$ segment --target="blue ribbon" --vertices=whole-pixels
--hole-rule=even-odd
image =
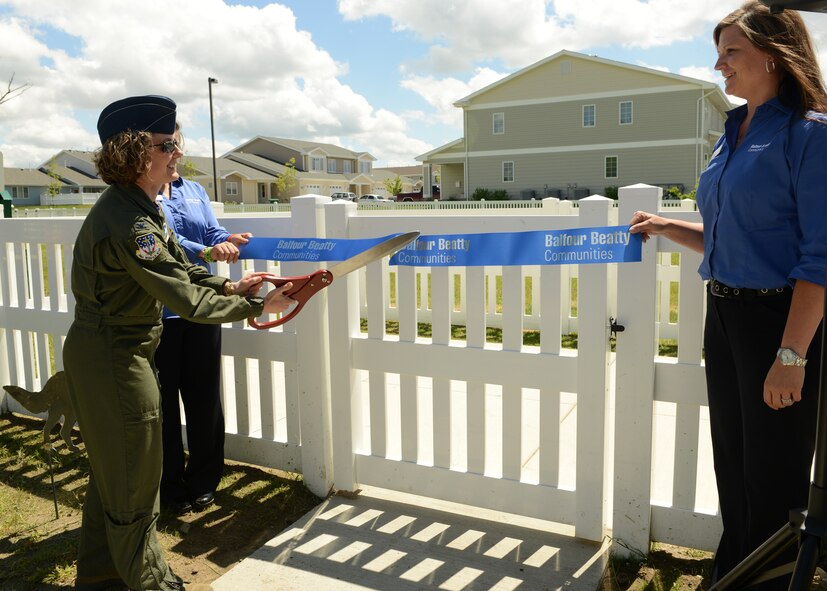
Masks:
[[[641,260],[642,239],[640,234],[630,234],[627,226],[618,226],[510,233],[493,233],[420,236],[417,240],[396,253],[390,260],[390,264],[405,266],[493,266],[583,264],[637,262]]]
[[[313,262],[345,260],[399,234],[391,234],[384,237],[365,239],[289,238],[265,237],[252,237],[248,244],[239,246],[240,258],[285,261],[306,261]]]
[[[628,225],[557,230],[505,233],[458,234],[446,235],[423,235],[391,257],[390,264],[404,266],[497,266],[616,263],[623,262],[637,262],[641,260],[642,240],[640,234],[630,235]],[[240,246],[240,258],[285,261],[303,261],[316,262],[345,260],[396,235],[367,239],[341,239],[253,237],[248,244]]]

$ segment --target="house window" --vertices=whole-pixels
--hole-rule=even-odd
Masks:
[[[595,127],[596,123],[596,106],[593,104],[589,105],[583,105],[582,110],[582,123],[583,127]]]
[[[225,184],[226,196],[238,196],[238,182],[228,181]]]
[[[331,158],[329,160],[328,158],[327,168],[327,172],[330,173],[335,173],[336,171],[336,160]]]
[[[618,156],[605,156],[605,178],[609,179],[613,179],[618,177]]]
[[[11,186],[9,188],[11,195],[13,199],[28,199],[28,192],[29,186]]]
[[[311,171],[324,171],[324,157],[311,157]]]
[[[502,176],[503,182],[514,182],[514,161],[504,161],[502,164]]]
[[[505,123],[504,120],[504,113],[494,113],[492,127],[493,125],[493,134],[496,135],[504,134]]]
[[[619,104],[619,125],[629,125],[633,123],[633,106],[632,101],[621,101]]]
[[[359,164],[359,169],[360,173],[369,174],[371,173],[372,165],[371,167],[371,162],[367,161],[360,161]]]
[[[344,160],[343,163],[343,172],[346,173],[352,173],[352,161],[348,160]]]

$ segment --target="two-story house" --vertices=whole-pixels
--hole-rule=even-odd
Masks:
[[[373,170],[373,162],[377,159],[366,152],[356,152],[332,144],[291,139],[257,136],[225,154],[224,158],[276,175],[283,173],[286,164],[292,161],[296,171],[296,185],[276,197],[283,202],[296,195],[311,194],[330,195],[337,192],[352,192],[359,196],[370,193],[382,195],[386,194],[384,182],[392,173]]]
[[[607,192],[606,188],[641,183],[691,190],[708,161],[715,142],[723,132],[724,113],[733,107],[718,85],[701,80],[563,50],[453,103],[463,110],[463,137],[417,157],[426,172],[436,164],[441,165],[442,199],[469,199],[477,188],[507,191],[511,199],[553,197],[574,199]]]

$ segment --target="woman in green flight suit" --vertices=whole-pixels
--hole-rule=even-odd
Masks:
[[[77,566],[76,589],[86,591],[117,589],[179,591],[185,583],[169,569],[156,538],[162,458],[160,394],[152,359],[162,330],[161,315],[163,304],[182,317],[196,322],[221,323],[286,310],[292,300],[284,294],[288,286],[270,291],[264,299],[255,297],[261,285],[259,277],[249,276],[235,282],[211,275],[202,267],[190,264],[154,201],[161,185],[177,180],[176,164],[183,154],[174,140],[176,105],[171,99],[155,95],[125,98],[104,108],[97,125],[102,147],[96,155],[96,166],[102,179],[110,185],[86,217],[73,250],[72,289],[76,301],[75,318],[64,344],[64,362],[71,400],[76,410],[91,467],[84,507]],[[209,589],[209,585],[187,584],[188,590]]]

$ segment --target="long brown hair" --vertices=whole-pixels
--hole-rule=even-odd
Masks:
[[[778,89],[778,96],[782,104],[795,109],[803,116],[809,111],[827,113],[827,93],[810,36],[803,20],[797,11],[785,10],[777,14],[771,14],[769,8],[757,0],[747,0],[742,6],[729,14],[714,28],[713,37],[717,47],[721,31],[728,26],[737,26],[754,46],[770,55],[777,67],[781,68],[782,74]]]

